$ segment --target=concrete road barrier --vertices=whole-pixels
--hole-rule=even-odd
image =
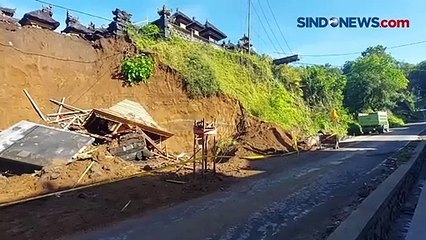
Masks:
[[[416,181],[420,173],[425,157],[425,147],[426,143],[422,142],[416,147],[413,155],[407,163],[402,165],[371,193],[347,219],[341,223],[337,229],[328,237],[328,240],[362,240],[360,239],[372,240],[387,239],[389,234],[392,221],[397,217],[398,210],[400,209],[409,193],[412,186]]]

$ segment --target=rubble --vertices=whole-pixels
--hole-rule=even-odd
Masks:
[[[65,23],[66,21],[66,28],[61,32],[65,33],[76,34],[84,36],[86,35],[90,35],[94,33],[94,29],[90,29],[86,27],[79,22],[77,17],[72,16],[70,12],[68,10],[67,12],[67,17]]]
[[[59,27],[60,23],[52,18],[53,14],[51,5],[46,7],[44,7],[40,10],[33,11],[25,14],[21,20],[18,22],[23,26],[29,25],[32,26],[38,26],[45,29],[54,30],[58,27]]]
[[[106,37],[110,36],[110,33],[107,28],[102,28],[104,27],[98,28],[96,28],[95,24],[91,22],[88,27],[88,28],[92,33],[88,35],[85,36],[85,38],[91,41],[94,41],[100,39],[104,37]]]
[[[55,162],[66,162],[70,161],[80,152],[84,150],[87,146],[91,145],[94,139],[85,135],[66,131],[26,121],[21,121],[0,133],[0,170],[4,171],[9,170],[15,173],[33,172],[35,170],[51,164]]]
[[[65,103],[65,97],[60,100],[50,99],[50,102],[58,106],[57,112],[44,114],[27,90],[23,90],[33,107],[42,120],[49,126],[23,121],[0,133],[3,149],[0,147],[0,170],[9,171],[19,174],[33,172],[60,160],[64,163],[79,159],[92,159],[97,162],[105,161],[109,157],[118,157],[124,160],[133,161],[143,161],[152,169],[167,166],[166,162],[179,161],[179,158],[167,153],[166,148],[163,142],[174,135],[157,124],[141,104],[128,100],[124,100],[107,109],[95,109],[87,110]],[[95,161],[86,172],[90,177],[98,178],[102,175],[101,171],[108,171],[110,167],[106,166],[99,167]],[[88,148],[92,144],[105,145],[105,151],[101,151],[97,148]],[[52,180],[58,178],[62,173],[58,172],[50,176]],[[156,160],[151,158],[160,158]],[[46,173],[42,171],[40,174]]]

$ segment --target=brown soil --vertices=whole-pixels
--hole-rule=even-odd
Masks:
[[[195,119],[217,120],[219,124],[219,137],[228,138],[239,134],[236,125],[240,121],[242,108],[237,101],[224,96],[193,100],[189,98],[184,89],[181,77],[174,70],[159,64],[154,75],[147,84],[124,88],[122,80],[116,78],[119,68],[119,64],[126,53],[134,51],[133,46],[122,39],[105,39],[93,44],[76,37],[62,35],[46,30],[27,28],[20,29],[13,25],[0,23],[0,52],[4,57],[0,59],[0,113],[3,117],[0,120],[0,129],[8,127],[18,121],[25,119],[39,122],[40,120],[23,93],[23,89],[27,89],[45,113],[56,111],[56,106],[49,102],[49,98],[60,99],[66,96],[66,102],[82,108],[107,108],[124,99],[130,99],[142,103],[157,122],[162,126],[176,135],[166,142],[169,150],[176,153],[187,152],[192,152],[192,124]],[[242,140],[248,143],[253,142],[253,150],[258,149],[277,148],[281,150],[283,145],[288,139],[278,127],[263,122],[257,123],[252,119],[247,125],[253,126],[253,130],[248,129],[247,134]],[[288,149],[288,141],[284,146]]]
[[[282,130],[282,128],[275,124],[269,123],[251,117],[246,120],[246,124],[245,128],[236,139],[239,143],[236,152],[236,156],[242,157],[255,154],[268,155],[280,154],[295,151],[293,141],[289,134]]]
[[[91,44],[79,38],[67,36],[45,30],[30,28],[18,29],[14,26],[0,23],[0,54],[5,57],[0,58],[0,118],[0,129],[4,129],[17,122],[24,119],[35,121],[41,121],[23,93],[23,89],[27,89],[43,111],[47,113],[56,111],[56,106],[49,102],[49,98],[60,99],[66,96],[66,102],[82,108],[107,108],[124,99],[134,100],[144,105],[159,125],[174,133],[174,137],[167,141],[167,146],[170,151],[179,153],[192,150],[192,124],[195,119],[217,120],[220,125],[219,135],[227,137],[235,134],[235,121],[240,111],[239,106],[236,101],[226,97],[216,97],[194,100],[189,98],[183,88],[183,83],[179,75],[169,68],[159,65],[149,83],[131,87],[122,87],[122,79],[115,79],[122,59],[126,53],[132,51],[132,46],[122,39],[105,39],[95,44]]]
[[[48,102],[50,98],[59,99],[66,96],[66,103],[83,108],[106,108],[124,99],[134,100],[143,104],[159,125],[174,133],[173,137],[166,142],[169,150],[176,153],[192,153],[192,124],[195,119],[217,120],[219,124],[219,139],[235,138],[240,143],[232,149],[231,153],[241,157],[253,154],[274,154],[292,151],[292,139],[278,126],[248,117],[238,102],[225,96],[212,97],[207,99],[190,99],[185,92],[182,79],[174,70],[159,64],[154,75],[148,84],[123,88],[121,80],[116,78],[120,62],[126,53],[133,50],[130,44],[121,39],[104,39],[96,44],[92,44],[76,37],[66,36],[45,30],[30,28],[20,28],[0,23],[0,54],[5,57],[0,58],[0,129],[6,128],[20,120],[40,121],[37,115],[23,93],[23,89],[27,89],[45,113],[56,111],[55,106]],[[244,177],[254,174],[247,161],[239,158],[228,159],[217,166],[222,177],[211,177],[206,180],[193,179],[186,168],[181,169],[178,174],[173,174],[177,168],[154,175],[147,175],[123,181],[92,187],[87,189],[11,206],[1,209],[0,230],[0,239],[54,239],[63,235],[109,223],[135,215],[141,214],[149,210],[203,195],[219,189],[234,181],[234,177]],[[91,161],[77,161],[67,165],[52,165],[37,174],[0,178],[0,203],[25,198],[74,186]],[[141,167],[119,159],[106,156],[101,152],[92,159],[96,161],[87,175],[82,178],[80,185],[121,178],[142,172]],[[164,178],[182,179],[186,184],[165,183]],[[130,199],[132,204],[123,212],[119,212]]]
[[[54,196],[44,199],[7,207],[1,209],[0,228],[0,239],[57,239],[62,236],[112,223],[120,220],[139,215],[159,207],[165,207],[219,190],[224,190],[233,180],[226,177],[215,177],[211,176],[206,179],[197,178],[193,179],[193,175],[186,175],[178,178],[173,174],[162,173],[164,174],[151,175],[99,186],[84,190]],[[187,182],[184,184],[168,183],[165,179],[175,179]],[[131,200],[127,208],[122,211],[123,207]]]
[[[104,149],[100,149],[94,153],[94,158],[80,161],[75,161],[69,164],[54,164],[43,169],[39,172],[32,174],[27,174],[0,179],[0,204],[27,198],[61,190],[108,180],[120,179],[143,172],[140,167],[122,159],[106,155]],[[89,170],[82,178],[79,183],[78,181],[93,160],[94,161]]]

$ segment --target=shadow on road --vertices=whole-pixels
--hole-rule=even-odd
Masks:
[[[232,184],[243,180],[248,183],[262,179],[268,178],[274,174],[282,174],[283,169],[294,169],[303,173],[293,177],[293,181],[302,180],[311,173],[310,169],[330,169],[334,166],[343,166],[346,161],[354,165],[353,169],[348,171],[360,171],[367,172],[359,167],[363,162],[350,154],[359,153],[366,154],[368,168],[372,169],[385,158],[392,155],[399,149],[403,142],[407,142],[412,136],[416,136],[416,128],[423,128],[423,125],[416,125],[405,129],[396,129],[391,133],[379,136],[362,136],[355,141],[342,142],[339,150],[328,149],[311,152],[295,154],[289,156],[258,160],[250,160],[245,168],[254,171],[258,171],[258,174],[245,177],[236,177],[220,174],[203,179],[199,175],[195,177],[188,173],[179,175],[171,173],[161,173],[153,175],[140,177],[63,194],[12,206],[0,208],[0,239],[54,239],[80,231],[107,226],[112,223],[132,217],[137,217],[159,208],[168,208],[182,202],[218,191],[224,191]],[[349,197],[358,192],[357,188],[343,192],[337,205],[335,201],[332,208],[326,210],[333,214],[329,216],[320,211],[323,215],[316,227],[325,228],[334,215],[338,214],[343,206],[353,200]],[[166,178],[181,181],[180,183],[167,182]],[[300,231],[298,227],[290,228],[289,232]],[[317,218],[307,218],[307,222]],[[319,230],[312,226],[311,231]],[[363,184],[362,178],[357,184]],[[346,174],[343,170],[340,174]]]

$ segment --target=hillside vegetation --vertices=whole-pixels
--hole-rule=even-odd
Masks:
[[[179,71],[184,78],[188,94],[192,97],[197,98],[207,97],[220,94],[225,94],[238,99],[251,114],[264,120],[276,123],[296,136],[303,137],[314,134],[320,130],[345,135],[354,115],[360,111],[392,110],[404,103],[411,104],[413,98],[407,89],[408,80],[404,71],[398,65],[397,61],[385,52],[385,48],[381,46],[367,49],[359,58],[354,61],[346,63],[343,68],[332,67],[328,65],[303,67],[295,67],[287,65],[273,66],[271,57],[232,51],[227,51],[204,44],[189,42],[179,38],[168,40],[161,39],[159,29],[152,25],[148,25],[140,29],[133,27],[129,28],[129,34],[134,42],[142,49],[156,53],[162,62]],[[332,120],[332,112],[336,112],[339,117],[337,122]]]

